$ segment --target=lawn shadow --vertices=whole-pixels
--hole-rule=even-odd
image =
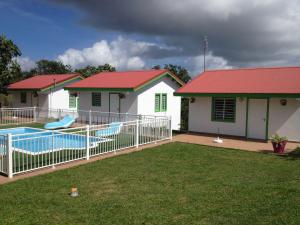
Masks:
[[[289,160],[300,160],[300,147],[299,145],[296,149],[288,153],[281,155],[277,155],[284,158],[285,158]]]
[[[258,151],[264,154],[270,154],[275,155],[282,158],[289,160],[300,160],[300,146],[298,147],[294,150],[290,152],[281,154],[275,153],[273,151],[269,150],[260,150]]]

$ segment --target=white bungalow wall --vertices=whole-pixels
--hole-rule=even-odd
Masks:
[[[70,108],[69,105],[69,92],[61,88],[57,88],[59,89],[53,90],[48,92],[48,107],[52,109],[70,109],[74,110],[74,108]],[[46,104],[42,102],[42,100],[39,102],[44,105]]]
[[[110,92],[105,91],[101,92],[101,106],[99,107],[92,106],[92,91],[81,91],[77,93],[79,93],[79,110],[88,110],[105,112],[109,112],[109,96]],[[124,94],[125,98],[120,99],[120,113],[126,113],[137,114],[137,97],[136,93],[129,92],[127,93],[121,93]],[[111,93],[115,93],[117,92],[113,92]]]
[[[51,89],[41,93],[38,93],[39,97],[34,97],[34,96],[33,92],[29,91],[27,91],[27,102],[25,103],[21,103],[21,92],[23,91],[13,91],[9,92],[13,97],[13,101],[12,106],[15,107],[37,107],[47,109],[47,108],[58,109],[70,109],[74,110],[74,108],[69,108],[69,93],[68,91],[63,89],[63,88],[64,87],[59,85],[58,87]],[[68,85],[79,80],[74,80],[64,84],[64,85]]]
[[[287,97],[287,104],[284,106],[280,104],[280,98],[275,98],[270,100],[269,126],[269,137],[273,134],[277,133],[282,136],[287,136],[289,140],[294,141],[300,141],[300,98],[299,100],[295,99],[288,99]]]
[[[217,133],[229,135],[240,136],[245,137],[246,133],[246,98],[241,99],[237,97],[236,104],[236,119],[235,123],[225,122],[217,122],[211,120],[211,112],[212,108],[211,103],[212,97],[196,97],[194,103],[190,103],[189,108],[189,131],[196,132],[219,134]],[[290,98],[291,99],[287,98],[287,105],[283,106],[279,103],[281,98],[270,98],[269,112],[268,133],[269,137],[276,133],[282,136],[287,136],[289,140],[294,141],[300,141],[300,99],[298,100]]]
[[[34,96],[33,92],[29,91],[25,93],[27,93],[27,99],[26,103],[21,103],[21,92],[17,91],[12,91],[14,92],[9,92],[9,95],[11,95],[13,99],[11,105],[11,107],[19,108],[22,107],[32,107],[36,106],[36,108],[39,104],[39,107],[48,108],[48,95],[47,93],[43,94],[39,94],[39,98],[35,97]],[[40,104],[37,103],[39,102]]]
[[[15,92],[9,92],[9,95],[11,95],[13,100],[12,101],[11,106],[17,108],[24,107],[28,107],[35,106],[32,104],[35,104],[37,102],[36,97],[35,99],[32,95],[32,92],[27,92],[27,99],[26,103],[21,103],[21,92],[17,91],[13,91]]]
[[[167,77],[163,78],[158,80],[149,86],[141,89],[136,92],[121,92],[124,94],[124,98],[120,99],[120,113],[126,113],[148,115],[155,115],[172,116],[172,129],[177,130],[180,128],[181,99],[181,97],[176,97],[172,94],[179,88],[178,84],[173,81]],[[109,93],[117,93],[105,91],[101,92],[101,106],[99,107],[92,106],[92,91],[78,91],[79,99],[79,110],[89,110],[105,112],[109,112]],[[155,107],[154,103],[155,99],[155,93],[167,93],[167,112],[155,112]]]
[[[218,133],[222,134],[238,136],[245,136],[246,112],[246,101],[245,97],[241,102],[237,97],[236,104],[236,119],[235,123],[227,122],[217,122],[211,120],[212,107],[211,103],[212,99],[211,97],[196,97],[194,103],[189,103],[189,130],[194,132],[211,133],[218,134]]]
[[[171,116],[172,120],[172,130],[180,130],[181,104],[181,98],[173,95],[175,91],[180,87],[176,82],[171,80],[170,77],[164,77],[156,81],[149,86],[138,91],[138,114],[150,115],[165,116]],[[167,112],[155,112],[155,93],[167,93]]]

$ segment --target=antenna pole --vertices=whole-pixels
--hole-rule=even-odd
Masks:
[[[208,43],[207,36],[204,36],[203,43],[204,58],[204,63],[203,61],[204,67],[204,72],[206,69],[206,58],[205,60],[206,55],[206,51],[208,47]]]
[[[204,65],[204,72],[206,70],[205,65],[206,67],[205,62],[206,61],[205,58],[206,50],[204,46],[204,63],[203,61]]]

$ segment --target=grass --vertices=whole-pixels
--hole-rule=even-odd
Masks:
[[[30,127],[42,129],[44,128],[44,124],[42,123],[26,123],[24,124],[17,124],[5,125],[1,125],[0,128],[1,129],[13,128],[18,127]]]
[[[149,224],[295,224],[300,224],[300,174],[299,170],[300,162],[298,157],[281,157],[271,154],[254,153],[227,149],[180,143],[172,143],[135,153],[111,158],[77,167],[23,180],[0,186],[1,209],[0,214],[0,223],[5,224]],[[72,185],[76,185],[80,193],[79,198],[71,198],[68,194]]]

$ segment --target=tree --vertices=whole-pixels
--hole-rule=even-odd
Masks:
[[[71,73],[72,71],[72,69],[70,65],[65,65],[61,62],[59,61],[47,60],[43,59],[36,62],[36,67],[32,69],[29,72],[25,72],[23,73],[24,77],[28,77],[41,74],[62,74]]]
[[[7,85],[16,80],[21,76],[21,70],[20,65],[16,62],[15,57],[21,56],[21,52],[17,46],[18,45],[15,45],[13,41],[8,39],[3,35],[1,35],[0,38],[0,92],[5,92],[5,89]]]
[[[184,67],[176,65],[170,64],[165,64],[164,69],[168,69],[171,72],[177,76],[183,81],[186,83],[190,80],[191,80],[191,78],[188,71]]]
[[[165,64],[164,67],[164,69],[168,69],[170,72],[174,74],[186,83],[190,80],[191,80],[188,70],[181,66],[170,64]],[[181,130],[188,130],[188,123],[189,105],[189,99],[187,98],[182,98],[181,105]],[[152,68],[155,69],[161,69],[161,67],[160,65],[156,65]]]
[[[89,65],[84,68],[79,69],[75,70],[76,73],[80,73],[83,77],[88,77],[94,74],[106,71],[111,72],[116,71],[115,67],[114,67],[109,64],[103,64],[105,65],[100,65],[96,67],[97,66],[91,66]]]
[[[159,70],[161,69],[161,66],[160,65],[156,65],[152,67],[152,69]]]

